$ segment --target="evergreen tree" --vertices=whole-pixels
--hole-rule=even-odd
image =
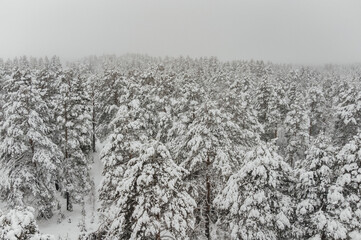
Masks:
[[[4,121],[0,129],[1,133],[1,143],[0,147],[1,155],[1,168],[8,168],[10,186],[9,193],[7,197],[9,204],[13,206],[25,206],[32,202],[36,206],[39,213],[39,217],[50,218],[55,201],[54,196],[55,189],[54,185],[59,169],[60,160],[62,156],[61,152],[48,136],[49,127],[46,120],[48,112],[47,105],[41,98],[41,94],[35,79],[29,71],[24,71],[16,70],[9,80],[7,80],[5,86],[6,92],[5,99],[7,101],[3,108],[4,114]]]
[[[298,228],[301,232],[299,234],[299,239],[342,239],[337,231],[345,232],[346,226],[342,224],[338,216],[334,212],[335,203],[329,201],[329,194],[332,194],[332,187],[335,183],[335,177],[337,165],[336,154],[337,150],[332,145],[331,140],[321,134],[313,141],[311,147],[307,152],[305,160],[301,162],[298,167],[298,183],[295,189],[296,198],[298,201],[296,208],[296,213],[297,219],[296,223]]]
[[[63,150],[64,158],[62,162],[62,171],[59,177],[59,182],[62,190],[67,200],[67,210],[72,211],[72,200],[79,203],[84,193],[88,192],[90,188],[89,179],[89,159],[87,155],[91,148],[91,130],[92,128],[89,104],[89,100],[84,90],[81,79],[76,73],[74,69],[70,69],[59,76],[56,84],[59,90],[57,98],[57,120],[59,125],[58,130],[58,134],[59,144]]]
[[[331,214],[337,218],[333,221],[328,226],[329,235],[333,237],[333,239],[358,239],[361,235],[361,210],[360,212],[361,203],[360,199],[361,159],[360,155],[361,149],[361,135],[357,134],[354,138],[343,147],[337,155],[337,165],[339,166],[336,172],[337,180],[330,188],[328,195],[328,201],[332,204],[332,208],[330,208]]]
[[[53,236],[45,234],[41,234],[35,221],[34,216],[34,209],[29,207],[25,208],[16,207],[16,208],[11,210],[5,214],[0,211],[0,239],[18,239],[23,240],[27,239],[32,240],[56,240]]]
[[[288,232],[291,228],[292,200],[287,192],[288,184],[292,172],[289,166],[276,152],[270,144],[262,144],[247,152],[244,160],[245,164],[234,174],[230,177],[225,187],[216,198],[214,201],[217,207],[221,209],[227,210],[228,214],[225,220],[227,224],[232,239],[255,239],[259,240],[278,239],[286,238],[290,236]]]
[[[104,177],[100,191],[100,199],[102,203],[101,212],[109,212],[109,210],[119,197],[117,190],[118,183],[121,181],[126,165],[130,159],[137,157],[141,144],[147,141],[149,136],[145,130],[148,129],[146,115],[144,109],[140,104],[138,90],[139,92],[139,85],[130,80],[127,85],[122,90],[123,93],[120,99],[120,106],[114,118],[110,123],[109,129],[113,129],[108,138],[108,143],[101,152],[101,159],[104,165],[103,174]]]
[[[309,144],[309,128],[310,124],[309,119],[309,113],[306,108],[304,98],[295,85],[290,88],[289,96],[290,106],[284,122],[285,130],[286,131],[287,145],[285,150],[286,160],[293,168],[297,161],[304,159],[304,155],[307,148]]]
[[[181,163],[181,166],[188,170],[189,174],[186,180],[189,184],[190,191],[198,203],[198,209],[197,209],[199,221],[197,223],[204,227],[204,235],[210,240],[210,226],[212,221],[213,209],[212,202],[214,197],[222,187],[222,179],[224,179],[232,174],[232,170],[236,168],[243,161],[239,158],[241,153],[252,141],[248,134],[247,130],[243,131],[243,129],[233,121],[232,115],[218,109],[218,105],[214,102],[209,101],[201,106],[195,114],[196,117],[189,127],[182,144],[179,149],[179,153],[177,157]]]
[[[171,108],[173,120],[170,129],[168,129],[166,143],[172,153],[173,157],[174,156],[178,155],[180,146],[184,143],[186,134],[188,130],[189,125],[193,122],[196,117],[197,111],[203,103],[205,96],[205,91],[199,84],[192,80],[188,80],[182,79],[178,84],[178,89],[173,91],[178,91],[181,93],[176,97],[170,101],[172,105]],[[175,161],[179,164],[184,160],[176,158]]]
[[[359,88],[351,86],[352,87],[346,87],[343,92],[340,93],[339,98],[339,102],[336,108],[336,113],[335,134],[336,142],[341,146],[352,140],[355,135],[360,131],[361,117],[361,94]]]
[[[91,108],[92,126],[92,148],[93,152],[96,152],[96,130],[98,122],[98,118],[99,104],[98,99],[99,93],[97,88],[99,87],[99,83],[98,76],[95,74],[90,74],[87,78],[87,84],[86,82],[87,91],[89,94]]]
[[[262,81],[260,85],[256,94],[256,109],[258,113],[258,119],[259,123],[263,125],[264,131],[262,135],[262,140],[267,142],[277,137],[277,130],[280,120],[281,115],[277,106],[278,102],[278,98],[277,93],[274,87],[272,82],[267,78]]]
[[[119,91],[123,90],[123,85],[126,79],[121,73],[114,69],[105,69],[102,79],[100,80],[99,103],[99,117],[98,134],[101,139],[103,139],[110,133],[111,129],[108,128],[110,123],[113,119],[118,109],[120,102],[121,93]]]
[[[129,160],[126,166],[122,180],[118,184],[117,190],[119,193],[119,197],[116,203],[115,217],[112,221],[107,232],[107,238],[112,239],[160,239],[163,233],[171,234],[179,239],[186,239],[188,231],[192,228],[194,223],[193,214],[193,210],[195,206],[195,202],[184,189],[182,180],[185,170],[179,167],[173,162],[169,153],[164,145],[156,141],[152,141],[140,147],[138,156]]]
[[[307,98],[308,102],[310,117],[309,136],[316,136],[321,132],[325,132],[327,128],[331,126],[330,121],[333,118],[327,112],[328,108],[327,110],[326,100],[324,96],[323,91],[320,87],[315,86],[310,88]]]
[[[0,124],[1,126],[4,119],[3,110],[3,106],[5,102],[5,92],[4,88],[5,84],[5,76],[6,78],[5,72],[2,67],[1,69],[0,67]]]

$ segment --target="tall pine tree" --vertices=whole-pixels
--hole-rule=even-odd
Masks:
[[[54,195],[55,189],[55,181],[59,171],[60,161],[62,157],[62,153],[59,149],[48,136],[49,128],[46,120],[49,113],[47,105],[41,98],[41,92],[36,82],[36,78],[31,74],[29,70],[16,70],[12,76],[7,80],[5,85],[6,93],[6,102],[3,108],[4,114],[4,121],[0,129],[1,133],[1,144],[0,146],[2,167],[8,168],[8,175],[10,186],[7,197],[9,205],[18,206],[22,206],[32,204],[37,207],[38,211],[39,217],[50,218],[52,215],[52,209],[55,203]]]

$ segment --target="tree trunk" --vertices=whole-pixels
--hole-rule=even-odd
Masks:
[[[68,151],[67,147],[68,141],[68,136],[67,121],[68,121],[67,116],[67,105],[65,102],[64,107],[64,123],[65,139],[65,147],[64,151],[65,155],[65,159],[69,158],[68,157]]]
[[[321,235],[321,240],[327,240],[328,239],[325,233],[323,231]]]
[[[207,165],[206,184],[206,191],[207,191],[206,195],[206,199],[205,218],[205,234],[207,239],[209,240],[211,239],[210,232],[210,221],[211,203],[211,187],[208,170],[209,170],[210,162],[209,157],[207,157]]]
[[[156,240],[161,240],[161,236],[159,231],[156,235]]]
[[[313,134],[312,127],[313,129],[312,121],[311,117],[310,120],[309,132],[309,136],[310,138]],[[313,111],[314,113],[315,106],[315,102],[312,102],[311,105],[311,112],[310,116],[312,116]]]
[[[93,133],[92,140],[92,144],[93,152],[96,152],[96,142],[95,129],[96,125],[95,120],[95,103],[93,98],[93,104],[92,102],[93,107],[92,112],[92,135]]]
[[[32,153],[34,154],[35,150],[34,149],[34,144],[32,139],[29,139],[29,145],[30,143]]]
[[[73,209],[72,210],[72,205],[70,199],[70,194],[67,190],[66,195],[66,205],[67,211],[72,211]]]
[[[65,161],[67,161],[69,156],[68,155],[68,147],[67,149],[68,143],[68,132],[67,123],[68,119],[67,112],[67,105],[65,102],[64,107],[64,122],[65,140]],[[72,211],[72,206],[70,200],[70,194],[67,190],[65,194],[66,196],[66,207],[67,211]]]

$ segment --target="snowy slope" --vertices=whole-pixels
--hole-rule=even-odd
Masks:
[[[78,239],[78,236],[82,233],[81,226],[85,225],[85,232],[83,229],[83,233],[86,232],[90,233],[98,229],[99,224],[99,220],[97,210],[98,206],[99,207],[97,199],[98,199],[98,189],[99,189],[102,177],[102,171],[103,167],[100,158],[100,153],[102,149],[104,144],[97,142],[97,149],[96,153],[93,153],[92,156],[94,160],[90,173],[90,177],[94,182],[94,187],[89,195],[85,200],[85,217],[83,217],[82,212],[82,206],[74,204],[73,208],[74,208],[73,212],[69,212],[65,210],[65,200],[59,197],[63,202],[61,202],[62,209],[61,210],[65,217],[58,224],[59,218],[57,211],[52,219],[46,220],[38,221],[39,228],[42,233],[50,234],[55,236],[55,239],[65,239],[74,240]],[[82,224],[84,220],[85,224]]]

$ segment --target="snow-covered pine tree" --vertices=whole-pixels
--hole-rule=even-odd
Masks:
[[[332,206],[330,209],[331,214],[337,219],[328,224],[328,231],[330,236],[334,239],[360,239],[361,235],[361,202],[360,198],[361,192],[361,154],[361,134],[359,133],[341,149],[337,155],[337,162],[338,168],[335,174],[337,177],[336,182],[331,186],[327,197]]]
[[[129,160],[126,165],[125,171],[122,180],[118,183],[117,190],[119,193],[119,198],[114,208],[115,214],[107,231],[107,238],[112,239],[155,239],[160,240],[163,234],[168,234],[179,239],[186,239],[188,231],[192,229],[194,222],[193,210],[196,205],[195,201],[185,190],[182,180],[185,170],[175,164],[171,158],[169,152],[164,145],[156,141],[151,141],[141,146],[138,156]]]
[[[288,84],[281,74],[281,76],[279,76],[279,75],[275,77],[274,88],[276,92],[277,97],[276,102],[277,100],[277,111],[279,112],[280,116],[280,122],[282,123],[286,117],[286,115],[288,111],[288,107],[287,90],[286,86],[288,86]]]
[[[137,133],[141,133],[142,124],[140,121],[134,120],[132,112],[127,110],[127,106],[121,107],[120,108],[112,124],[117,125],[113,133],[109,136],[107,145],[105,145],[101,153],[101,159],[104,165],[103,174],[103,179],[100,191],[99,197],[102,203],[101,211],[107,213],[112,213],[109,210],[117,201],[120,196],[117,191],[117,187],[123,176],[127,163],[131,158],[135,157],[142,142],[148,138],[143,135],[137,135]],[[130,103],[136,105],[136,101]]]
[[[173,118],[172,125],[167,132],[167,141],[166,143],[173,156],[177,155],[179,151],[179,148],[185,140],[185,135],[188,130],[188,126],[193,122],[196,117],[196,112],[203,102],[205,97],[205,92],[203,88],[196,82],[192,79],[184,79],[177,79],[175,84],[179,85],[175,91],[179,91],[180,95],[170,100],[172,115]],[[176,157],[175,161],[179,164],[184,159],[177,159]]]
[[[170,131],[178,120],[177,115],[179,114],[180,102],[181,95],[178,84],[176,83],[172,73],[165,72],[165,70],[158,70],[155,75],[155,81],[153,85],[148,86],[147,95],[146,100],[142,100],[147,102],[147,111],[151,113],[153,118],[157,118],[154,122],[154,129],[153,138],[163,143],[167,146],[171,147],[171,143],[173,139],[171,135]]]
[[[293,211],[292,198],[287,194],[288,186],[292,172],[290,167],[276,152],[272,145],[265,143],[255,147],[250,151],[245,154],[244,165],[234,174],[229,179],[225,187],[214,200],[215,205],[219,208],[228,212],[225,222],[228,227],[231,239],[258,240],[265,240],[288,239],[290,235],[292,211]]]
[[[39,65],[39,69],[35,70],[34,72],[36,79],[37,86],[40,91],[40,96],[47,106],[48,111],[46,116],[47,116],[46,122],[49,127],[48,135],[53,141],[55,143],[59,146],[59,138],[58,140],[59,135],[57,131],[58,125],[56,118],[57,113],[56,112],[57,103],[56,99],[58,92],[57,88],[56,83],[58,77],[62,72],[62,68],[60,62],[60,60],[55,56],[51,58],[51,61],[47,60],[46,63],[42,63],[42,65]]]
[[[109,124],[113,119],[118,109],[120,102],[121,93],[120,92],[123,88],[123,84],[126,80],[126,77],[121,74],[120,72],[115,69],[105,69],[103,76],[100,77],[99,96],[98,94],[99,100],[99,114],[98,135],[102,140],[109,134],[112,129],[109,129]]]
[[[81,89],[83,97],[83,101],[88,107],[88,111],[91,116],[91,147],[93,152],[96,152],[96,132],[98,121],[98,112],[100,112],[99,104],[99,97],[100,93],[99,89],[100,85],[100,80],[95,68],[96,68],[95,63],[89,62],[85,59],[80,65],[76,66],[77,68],[78,81],[78,85],[80,84]]]
[[[361,117],[361,95],[360,88],[355,86],[350,85],[352,86],[344,87],[344,91],[340,92],[338,104],[335,108],[336,109],[335,138],[338,145],[342,146],[348,142],[353,139],[353,137],[360,131]]]
[[[38,87],[36,78],[27,70],[21,71],[16,69],[12,76],[6,81],[5,88],[6,92],[5,96],[6,102],[3,107],[4,117],[4,121],[0,129],[1,133],[1,143],[0,147],[1,155],[1,162],[0,166],[7,169],[10,186],[7,198],[9,204],[14,206],[35,205],[38,211],[38,217],[49,218],[52,216],[52,209],[54,205],[55,180],[57,176],[62,155],[61,151],[48,136],[49,131],[49,127],[46,120],[49,114],[47,104],[41,99],[41,91]]]
[[[189,185],[189,191],[196,200],[198,205],[197,214],[198,222],[207,239],[212,238],[210,237],[212,218],[214,221],[214,210],[212,203],[214,197],[222,187],[222,180],[230,176],[233,170],[241,164],[240,155],[243,150],[254,141],[253,134],[249,135],[248,129],[242,129],[238,124],[234,122],[233,116],[221,109],[217,103],[212,101],[207,101],[203,103],[195,113],[195,119],[189,126],[179,150],[177,158],[181,165],[183,167],[189,171],[186,181]]]
[[[72,211],[72,201],[80,202],[83,194],[90,190],[89,171],[89,158],[87,155],[91,148],[91,131],[92,127],[90,114],[89,99],[86,94],[82,80],[77,74],[75,69],[69,69],[58,77],[56,84],[59,90],[56,100],[57,104],[58,137],[58,140],[64,155],[62,162],[62,171],[59,177],[59,181],[61,189],[67,200],[67,210]]]
[[[314,86],[309,89],[307,98],[310,118],[309,135],[313,137],[318,135],[320,132],[324,132],[331,127],[331,125],[330,121],[332,116],[328,113],[327,109],[326,100],[323,93],[323,89],[319,86]]]
[[[4,104],[5,89],[4,91],[5,81],[5,75],[6,77],[5,71],[3,67],[0,67],[0,125],[2,125],[3,119],[3,113],[2,109]]]
[[[140,86],[130,79],[129,79],[121,89],[120,105],[114,118],[109,124],[108,128],[113,130],[112,131],[108,138],[107,143],[101,153],[101,159],[104,165],[103,176],[104,176],[99,196],[102,203],[101,212],[111,213],[110,209],[118,199],[119,195],[116,190],[119,182],[121,181],[127,162],[132,158],[137,156],[140,147],[142,143],[148,140],[147,128],[144,108],[140,104],[139,95]]]
[[[311,146],[307,151],[305,160],[299,163],[297,167],[297,174],[298,182],[295,188],[295,199],[297,199],[296,212],[296,227],[298,231],[296,235],[299,239],[343,239],[335,231],[345,231],[346,226],[341,223],[339,216],[335,215],[333,210],[335,206],[333,202],[329,202],[328,194],[331,193],[331,188],[335,183],[337,162],[336,157],[337,149],[331,145],[333,141],[321,133],[317,138],[313,140]]]
[[[26,208],[22,207],[17,207],[11,210],[7,213],[2,213],[0,209],[0,239],[8,240],[13,240],[17,239],[22,240],[56,240],[53,236],[45,234],[41,234],[35,220],[34,215],[34,209],[29,207]]]
[[[255,107],[257,111],[258,115],[258,119],[259,123],[263,125],[264,131],[261,135],[261,139],[267,142],[277,137],[277,129],[280,122],[281,115],[277,106],[278,102],[278,98],[276,90],[272,81],[268,78],[264,78],[260,84],[256,93]]]
[[[92,137],[93,139],[92,131],[93,127],[92,123],[91,104],[91,100],[86,88],[87,81],[86,76],[81,74],[78,72],[72,84],[71,89],[74,95],[71,118],[75,119],[74,120],[74,124],[73,128],[77,133],[79,137],[78,141],[79,141],[82,152],[87,155],[91,152],[92,146]]]
[[[96,152],[96,130],[98,121],[98,117],[99,105],[98,101],[99,91],[98,93],[99,81],[98,76],[94,73],[89,73],[89,75],[87,75],[87,84],[86,82],[87,91],[89,95],[91,108],[92,124],[92,148],[93,152]]]
[[[25,70],[25,71],[30,69],[30,66],[27,56],[23,55],[25,56],[21,56],[19,59],[18,63],[18,67],[17,65],[18,69],[22,71]]]
[[[5,103],[5,92],[6,92],[4,88],[5,84],[5,80],[7,76],[8,77],[5,72],[5,62],[0,69],[0,126],[3,126],[4,122],[4,118],[3,107]],[[7,175],[5,168],[1,167],[0,168],[0,200],[5,201],[3,200],[7,194],[6,192],[7,190],[5,189],[9,189],[8,185],[9,185],[7,177],[8,173]],[[2,139],[2,136],[0,132],[0,139]]]
[[[238,138],[240,142],[237,143],[243,146],[253,146],[257,144],[261,134],[263,133],[263,128],[258,121],[257,116],[257,112],[252,104],[252,99],[254,87],[253,86],[253,80],[250,76],[246,75],[241,77],[243,78],[236,77],[231,84],[228,89],[223,92],[218,93],[218,100],[222,109],[223,109],[227,112],[232,114],[232,121],[238,125],[242,131],[238,137],[234,136],[236,139]]]
[[[288,94],[289,102],[289,110],[284,121],[285,133],[287,140],[287,145],[285,151],[286,161],[293,167],[295,166],[296,162],[304,158],[305,152],[309,144],[309,125],[310,127],[309,118],[309,113],[307,110],[305,103],[305,99],[303,95],[293,82]]]

